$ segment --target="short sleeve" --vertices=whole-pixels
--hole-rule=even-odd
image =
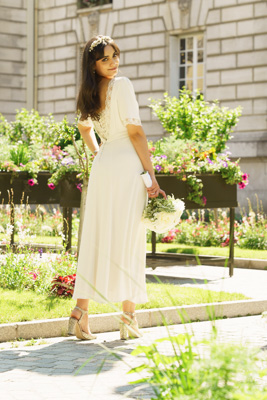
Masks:
[[[78,124],[83,125],[81,126],[89,127],[93,128],[94,126],[91,118],[89,117],[85,120],[78,119],[80,120],[78,120]]]
[[[124,77],[120,78],[118,90],[118,106],[120,118],[122,122],[125,127],[129,124],[137,125],[141,125],[141,122],[139,112],[139,108],[133,86],[131,82],[128,78]]]

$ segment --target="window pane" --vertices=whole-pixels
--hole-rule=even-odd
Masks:
[[[203,51],[201,50],[202,51],[198,51],[198,62],[203,62]]]
[[[193,52],[191,51],[187,53],[187,64],[192,64],[193,62]]]
[[[189,50],[193,49],[193,37],[188,38],[186,40],[187,46],[187,50]]]
[[[197,82],[197,89],[198,89],[203,92],[203,79],[198,79]]]
[[[180,51],[185,50],[186,50],[186,43],[185,39],[181,39],[180,42]]]
[[[185,85],[185,81],[183,80],[179,82],[179,88],[182,89],[183,89],[183,88]]]
[[[185,77],[185,67],[180,67],[180,73],[179,77],[180,79],[184,79]]]
[[[187,66],[187,73],[186,78],[192,79],[193,77],[193,66],[189,66],[188,68]]]
[[[193,81],[191,80],[187,80],[186,83],[187,89],[190,89],[188,90],[193,91]]]
[[[180,64],[185,64],[185,53],[181,53],[180,56]]]
[[[203,48],[203,35],[198,35],[197,38],[197,47],[199,48]]]
[[[197,75],[198,77],[202,77],[203,76],[203,72],[204,68],[203,69],[203,64],[198,64],[197,67]]]

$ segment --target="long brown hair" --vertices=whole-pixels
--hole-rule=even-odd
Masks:
[[[101,78],[95,71],[95,65],[96,61],[104,57],[104,50],[105,46],[110,45],[113,47],[116,52],[120,55],[120,51],[118,47],[115,42],[110,38],[99,35],[90,39],[86,44],[83,51],[82,60],[81,82],[79,91],[77,99],[77,112],[81,114],[80,118],[83,120],[88,118],[88,116],[94,119],[98,119],[99,114],[97,112],[100,108],[99,83]],[[93,42],[103,38],[98,44],[94,46],[90,52],[89,50]]]

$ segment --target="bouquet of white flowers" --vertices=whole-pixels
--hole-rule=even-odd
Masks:
[[[182,214],[184,210],[184,202],[179,199],[175,199],[174,196],[167,195],[167,199],[158,197],[154,198],[148,200],[148,204],[144,210],[142,217],[142,221],[147,228],[158,233],[163,233],[168,231],[175,227],[179,222]]]
[[[173,195],[172,196],[168,195],[166,199],[157,197],[148,200],[148,203],[143,212],[142,219],[141,219],[147,228],[158,233],[163,233],[173,228],[177,225],[184,210],[184,202],[179,199],[175,199]],[[142,178],[146,187],[152,187],[152,181],[150,175],[148,171],[144,171],[141,175]]]

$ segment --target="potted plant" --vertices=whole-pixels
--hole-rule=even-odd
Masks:
[[[187,188],[186,199],[196,205],[205,207],[209,200],[203,193],[203,176],[220,175],[227,185],[233,185],[238,184],[242,190],[248,183],[248,175],[241,172],[238,161],[231,161],[227,149],[227,142],[231,137],[231,133],[241,114],[241,107],[231,110],[225,107],[220,107],[216,101],[210,104],[204,100],[203,95],[198,92],[194,95],[189,91],[183,88],[179,98],[169,96],[165,92],[163,100],[152,100],[151,107],[169,135],[154,143],[150,142],[151,159],[155,169],[159,175],[163,174],[175,176],[180,181],[186,182]]]

